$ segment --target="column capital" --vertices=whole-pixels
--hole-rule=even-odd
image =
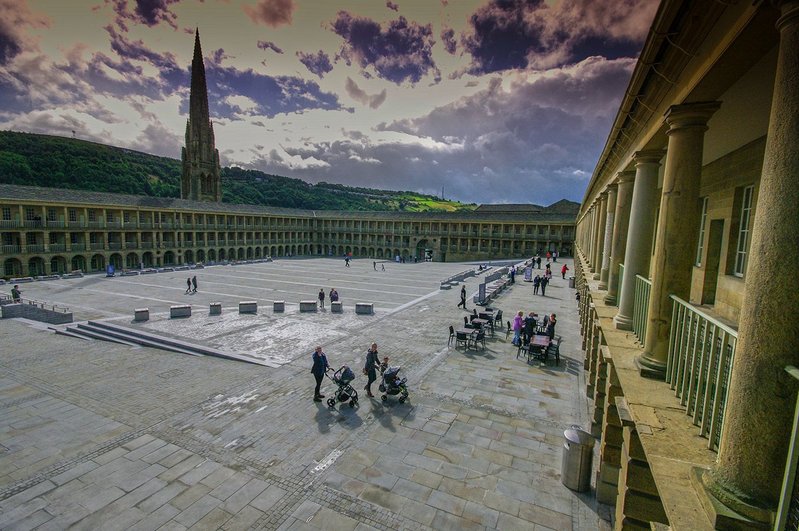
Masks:
[[[782,31],[786,27],[799,22],[799,1],[795,0],[774,0],[774,4],[781,10],[781,15],[777,21],[775,26],[778,31]]]
[[[707,122],[711,117],[721,106],[721,102],[697,102],[671,106],[665,113],[664,118],[669,128],[668,134],[680,129],[699,128],[703,130],[707,130]]]
[[[636,173],[636,170],[626,170],[624,171],[618,172],[613,184],[617,185],[625,183],[634,181]]]
[[[666,152],[665,150],[661,149],[654,149],[652,150],[644,150],[636,152],[633,156],[636,166],[640,164],[657,163],[662,159]]]

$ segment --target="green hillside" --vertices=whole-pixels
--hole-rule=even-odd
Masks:
[[[35,134],[0,131],[0,183],[75,189],[165,197],[179,197],[181,165],[179,160],[155,156],[131,150],[75,139]],[[369,210],[440,211],[473,210],[477,205],[469,205],[414,193],[351,187],[326,183],[310,184],[300,180],[234,167],[222,168],[223,202],[324,210]]]

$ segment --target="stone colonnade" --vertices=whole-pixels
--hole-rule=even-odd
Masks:
[[[782,13],[777,24],[780,40],[770,119],[749,254],[757,262],[746,270],[736,352],[732,367],[717,464],[694,484],[702,499],[709,497],[714,502],[704,505],[712,525],[769,526],[780,495],[795,402],[796,384],[783,372],[786,365],[799,365],[796,339],[799,335],[799,304],[795,303],[799,284],[794,265],[799,264],[799,214],[799,159],[796,155],[799,132],[799,0],[775,1]],[[652,275],[643,355],[639,360],[642,375],[662,379],[667,360],[673,294],[688,301],[700,219],[699,196],[704,132],[711,116],[721,105],[717,102],[695,102],[672,106],[665,115],[668,139],[661,195],[657,197],[658,168],[664,153],[659,150],[638,151],[634,156],[635,176],[632,181],[619,180],[598,194],[598,199],[580,220],[580,250],[601,290],[607,288],[606,301],[620,306],[613,320],[617,328],[630,329],[636,274]],[[593,421],[595,433],[602,426],[601,457],[597,486],[600,501],[617,503],[617,528],[625,528],[628,498],[635,489],[625,480],[631,466],[647,471],[645,455],[635,432],[635,423],[622,405],[625,399],[614,375],[612,354],[601,345],[602,332],[596,330],[594,305],[587,283],[582,284],[580,301],[590,392],[595,401]],[[653,502],[650,513],[632,520],[663,521],[662,505]],[[623,256],[624,270],[619,293],[614,277]],[[643,488],[642,499],[656,500]],[[623,217],[629,200],[629,222]],[[588,272],[579,267],[583,280]],[[657,227],[652,240],[656,214]]]

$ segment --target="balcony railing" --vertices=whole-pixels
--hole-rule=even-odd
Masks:
[[[633,322],[633,330],[639,342],[643,344],[646,334],[648,310],[651,287],[651,281],[645,278],[640,275],[636,275],[636,281],[634,295]]]
[[[21,251],[21,246],[17,245],[2,245],[4,246],[0,246],[0,252],[5,255],[14,254],[19,254]]]
[[[64,244],[49,244],[48,247],[48,252],[55,253],[65,252],[66,250],[66,245]]]
[[[672,294],[673,307],[666,380],[679,398],[688,415],[692,416],[694,424],[700,427],[700,435],[708,439],[708,448],[717,451],[721,433],[732,365],[737,341],[737,331]]]

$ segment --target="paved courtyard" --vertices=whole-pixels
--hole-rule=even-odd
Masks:
[[[607,509],[597,509],[591,493],[575,494],[560,484],[562,430],[572,424],[588,424],[574,291],[556,274],[545,297],[533,296],[531,285],[519,282],[495,301],[507,320],[519,309],[558,313],[558,334],[563,336],[560,366],[526,365],[500,329],[484,350],[468,351],[447,346],[448,327],[460,324],[466,312],[457,308],[458,290],[438,291],[439,280],[474,266],[466,264],[386,264],[386,271],[374,271],[372,260],[354,260],[348,269],[337,259],[294,260],[111,279],[98,276],[23,285],[24,297],[69,306],[77,319],[103,319],[270,360],[273,367],[53,335],[44,325],[20,320],[0,320],[0,528],[5,529],[448,529],[595,529],[607,527]],[[409,380],[410,402],[370,400],[362,390],[359,407],[329,407],[312,401],[311,349],[322,344],[333,367],[348,364],[359,370],[354,385],[360,391],[366,380],[359,372],[367,347],[373,340]],[[333,286],[340,292],[345,313],[299,314],[297,303]],[[181,320],[168,320],[168,308],[175,304],[192,304],[194,316]],[[259,302],[258,315],[238,316],[235,308],[242,299]],[[354,316],[354,302],[374,302],[375,316]],[[151,322],[133,325],[133,308],[150,307]],[[185,277],[197,274],[199,293],[185,295]],[[215,320],[207,315],[209,302],[222,302],[223,314]],[[272,313],[272,300],[286,300],[288,310],[282,315]],[[476,292],[480,276],[466,282],[468,294]],[[322,389],[330,396],[334,388],[328,379]]]

